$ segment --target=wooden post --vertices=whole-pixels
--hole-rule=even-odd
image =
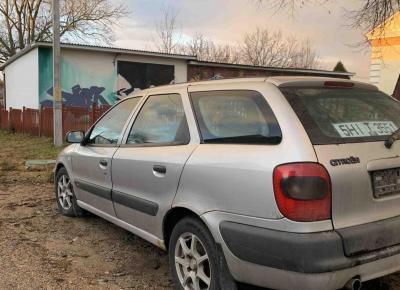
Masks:
[[[26,109],[24,105],[23,108],[21,115],[22,114],[21,119],[22,125],[21,123],[22,134],[26,133],[25,132],[25,115]]]
[[[39,108],[39,125],[38,123],[39,127],[38,134],[40,138],[42,135],[42,105],[40,105]]]
[[[69,107],[65,106],[61,103],[61,117],[62,131],[62,135],[64,139],[65,136],[64,131],[66,120],[67,115],[68,117],[68,111]]]
[[[9,112],[8,117],[9,121],[8,128],[10,130],[12,130],[13,123],[12,120],[12,109],[13,111],[12,107],[9,107]]]
[[[63,142],[62,114],[62,104],[61,81],[61,59],[60,36],[60,5],[59,0],[53,0],[52,10],[53,14],[53,98],[54,96],[53,105],[53,138],[55,146],[62,146]]]
[[[94,124],[96,117],[96,113],[97,105],[94,101],[92,104],[92,108],[91,115],[90,125],[89,127]]]

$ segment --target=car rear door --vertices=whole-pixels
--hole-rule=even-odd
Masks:
[[[332,217],[334,228],[339,229],[359,225],[394,217],[400,215],[400,157],[398,157],[400,150],[400,142],[394,145],[390,150],[385,147],[382,141],[380,142],[374,142],[347,144],[331,145],[318,145],[314,147],[318,157],[319,162],[325,166],[331,176],[332,186]]]
[[[75,189],[78,200],[86,205],[94,208],[110,215],[115,216],[113,205],[111,199],[112,180],[111,175],[111,165],[112,157],[116,151],[122,138],[124,128],[129,118],[140,99],[138,96],[134,98],[129,98],[119,103],[108,111],[92,128],[85,141],[85,144],[78,146],[75,153],[72,158],[72,168],[73,172]]]
[[[148,233],[162,238],[162,218],[169,209],[175,196],[183,168],[190,155],[199,143],[199,140],[186,89],[166,91],[161,94],[153,94],[149,95],[127,129],[127,133],[120,147],[114,155],[112,164],[113,190],[112,196],[117,217],[122,220]],[[143,237],[149,239],[148,235]]]
[[[335,229],[342,229],[392,218],[400,215],[400,141],[396,142],[390,149],[385,146],[385,142],[394,131],[400,127],[400,103],[374,88],[348,82],[335,82],[333,87],[328,81],[326,84],[312,85],[308,84],[304,86],[298,84],[294,87],[281,88],[283,92],[302,122],[313,144],[319,162],[324,165],[331,177],[332,187],[332,221]],[[370,237],[375,239],[380,237]]]

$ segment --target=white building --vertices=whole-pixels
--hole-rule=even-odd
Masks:
[[[227,78],[255,76],[294,75],[322,76],[342,78],[349,78],[355,74],[320,70],[251,66],[197,61],[195,56],[171,54],[125,49],[96,46],[69,44],[61,44],[61,77],[62,99],[64,106],[89,107],[93,102],[98,105],[107,104],[112,104],[118,99],[135,90],[166,84],[173,82],[179,83],[195,80],[211,79],[218,76]],[[53,107],[53,91],[52,44],[40,42],[26,48],[16,54],[0,67],[5,81],[5,96],[4,107],[21,108],[25,106],[26,108]]]
[[[126,95],[134,90],[175,82],[187,82],[187,61],[196,60],[196,57],[131,50],[68,44],[62,44],[61,77],[62,92],[64,104],[74,106],[90,106],[94,101],[98,104],[113,104],[118,97]],[[50,43],[36,43],[20,52],[8,60],[2,67],[5,83],[6,107],[20,108],[23,106],[36,109],[40,106],[52,106],[53,99],[52,80],[53,75],[52,60],[52,48]]]

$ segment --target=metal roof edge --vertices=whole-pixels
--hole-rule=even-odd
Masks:
[[[0,71],[2,71],[9,65],[15,61],[19,58],[30,52],[32,50],[38,47],[38,43],[34,43],[30,45],[19,51],[5,62],[0,65]]]
[[[79,44],[69,43],[61,43],[61,49],[71,49],[111,53],[137,55],[146,56],[150,56],[166,58],[174,59],[191,60],[197,60],[196,56],[185,55],[181,54],[171,54],[159,52],[139,50],[121,48],[100,46]],[[42,47],[52,47],[52,42],[36,42],[31,45],[26,47],[18,52],[7,60],[7,61],[0,65],[0,71],[3,71],[5,67],[9,65],[19,58],[23,56],[35,48]]]
[[[351,77],[357,74],[350,72],[339,72],[323,70],[313,69],[288,68],[270,67],[257,66],[242,64],[234,64],[214,62],[200,61],[192,61],[192,60],[188,63],[192,65],[206,66],[210,66],[226,68],[237,68],[257,70],[284,72],[307,73],[323,75],[328,75],[347,76]]]
[[[115,53],[159,57],[166,58],[187,60],[189,65],[209,66],[229,68],[236,68],[258,70],[281,72],[288,72],[301,73],[336,76],[345,76],[350,77],[355,76],[355,73],[349,72],[337,72],[324,70],[310,69],[287,68],[255,66],[251,65],[239,64],[221,63],[217,62],[199,61],[196,56],[183,55],[179,54],[172,54],[149,51],[109,47],[89,45],[66,43],[62,43],[60,48],[69,49],[73,49],[91,51],[99,51],[109,53]],[[39,47],[52,47],[52,43],[48,42],[37,42],[24,48],[11,57],[4,63],[0,65],[0,71],[2,71],[9,65],[32,50]]]

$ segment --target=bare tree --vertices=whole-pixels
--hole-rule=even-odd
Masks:
[[[269,31],[258,28],[255,32],[251,32],[247,33],[244,37],[243,43],[241,46],[241,51],[242,61],[249,64],[259,66],[274,66],[279,65],[283,62],[280,58],[280,50],[282,47],[282,35],[280,32],[271,34]]]
[[[293,67],[302,68],[317,68],[319,65],[319,59],[317,54],[311,45],[309,40],[301,41],[293,37],[284,37],[281,31],[275,32],[271,32],[266,29],[257,28],[256,31],[247,33],[244,37],[243,43],[240,47],[241,59],[243,63],[259,66]]]
[[[384,30],[385,26],[384,25],[394,13],[400,11],[400,0],[363,0],[365,2],[360,10],[352,11],[350,14],[352,20],[352,24],[357,27],[362,27],[367,31],[371,31],[377,28],[379,29],[374,32],[379,35],[384,36],[385,31]]]
[[[355,27],[362,27],[366,31],[371,31],[380,25],[385,23],[392,15],[400,10],[400,0],[362,0],[360,3],[360,8],[349,13],[347,15],[351,23]],[[331,0],[259,0],[253,0],[260,5],[266,5],[277,10],[286,9],[293,11],[304,6],[306,4],[318,4],[330,2],[335,2]],[[379,26],[381,30],[377,32],[384,35],[383,26]]]
[[[165,7],[162,11],[162,17],[160,21],[156,23],[156,39],[154,39],[155,44],[158,51],[166,53],[173,53],[176,49],[179,44],[180,40],[180,34],[178,31],[177,22],[178,12],[174,10],[170,7]]]
[[[186,54],[193,55],[197,56],[198,60],[203,61],[208,61],[224,63],[236,63],[239,61],[239,57],[236,46],[227,45],[223,45],[217,44],[212,40],[197,32],[189,41],[183,44],[179,45],[178,51]]]
[[[299,68],[310,69],[317,69],[321,66],[319,57],[316,51],[313,47],[309,39],[305,39],[307,40],[299,41],[295,40],[295,48],[296,46],[295,52],[291,59],[288,66]]]
[[[0,61],[4,62],[11,56],[31,43],[41,41],[50,41],[52,38],[52,9],[51,0],[0,0]],[[61,4],[61,36],[65,40],[110,42],[113,38],[113,34],[111,28],[116,22],[119,19],[127,14],[125,7],[121,5],[115,5],[109,0],[64,0]]]
[[[284,9],[293,12],[299,8],[303,7],[306,3],[310,2],[314,2],[329,1],[329,0],[282,0],[254,0],[254,2],[260,5],[267,5],[267,7],[277,11]]]

